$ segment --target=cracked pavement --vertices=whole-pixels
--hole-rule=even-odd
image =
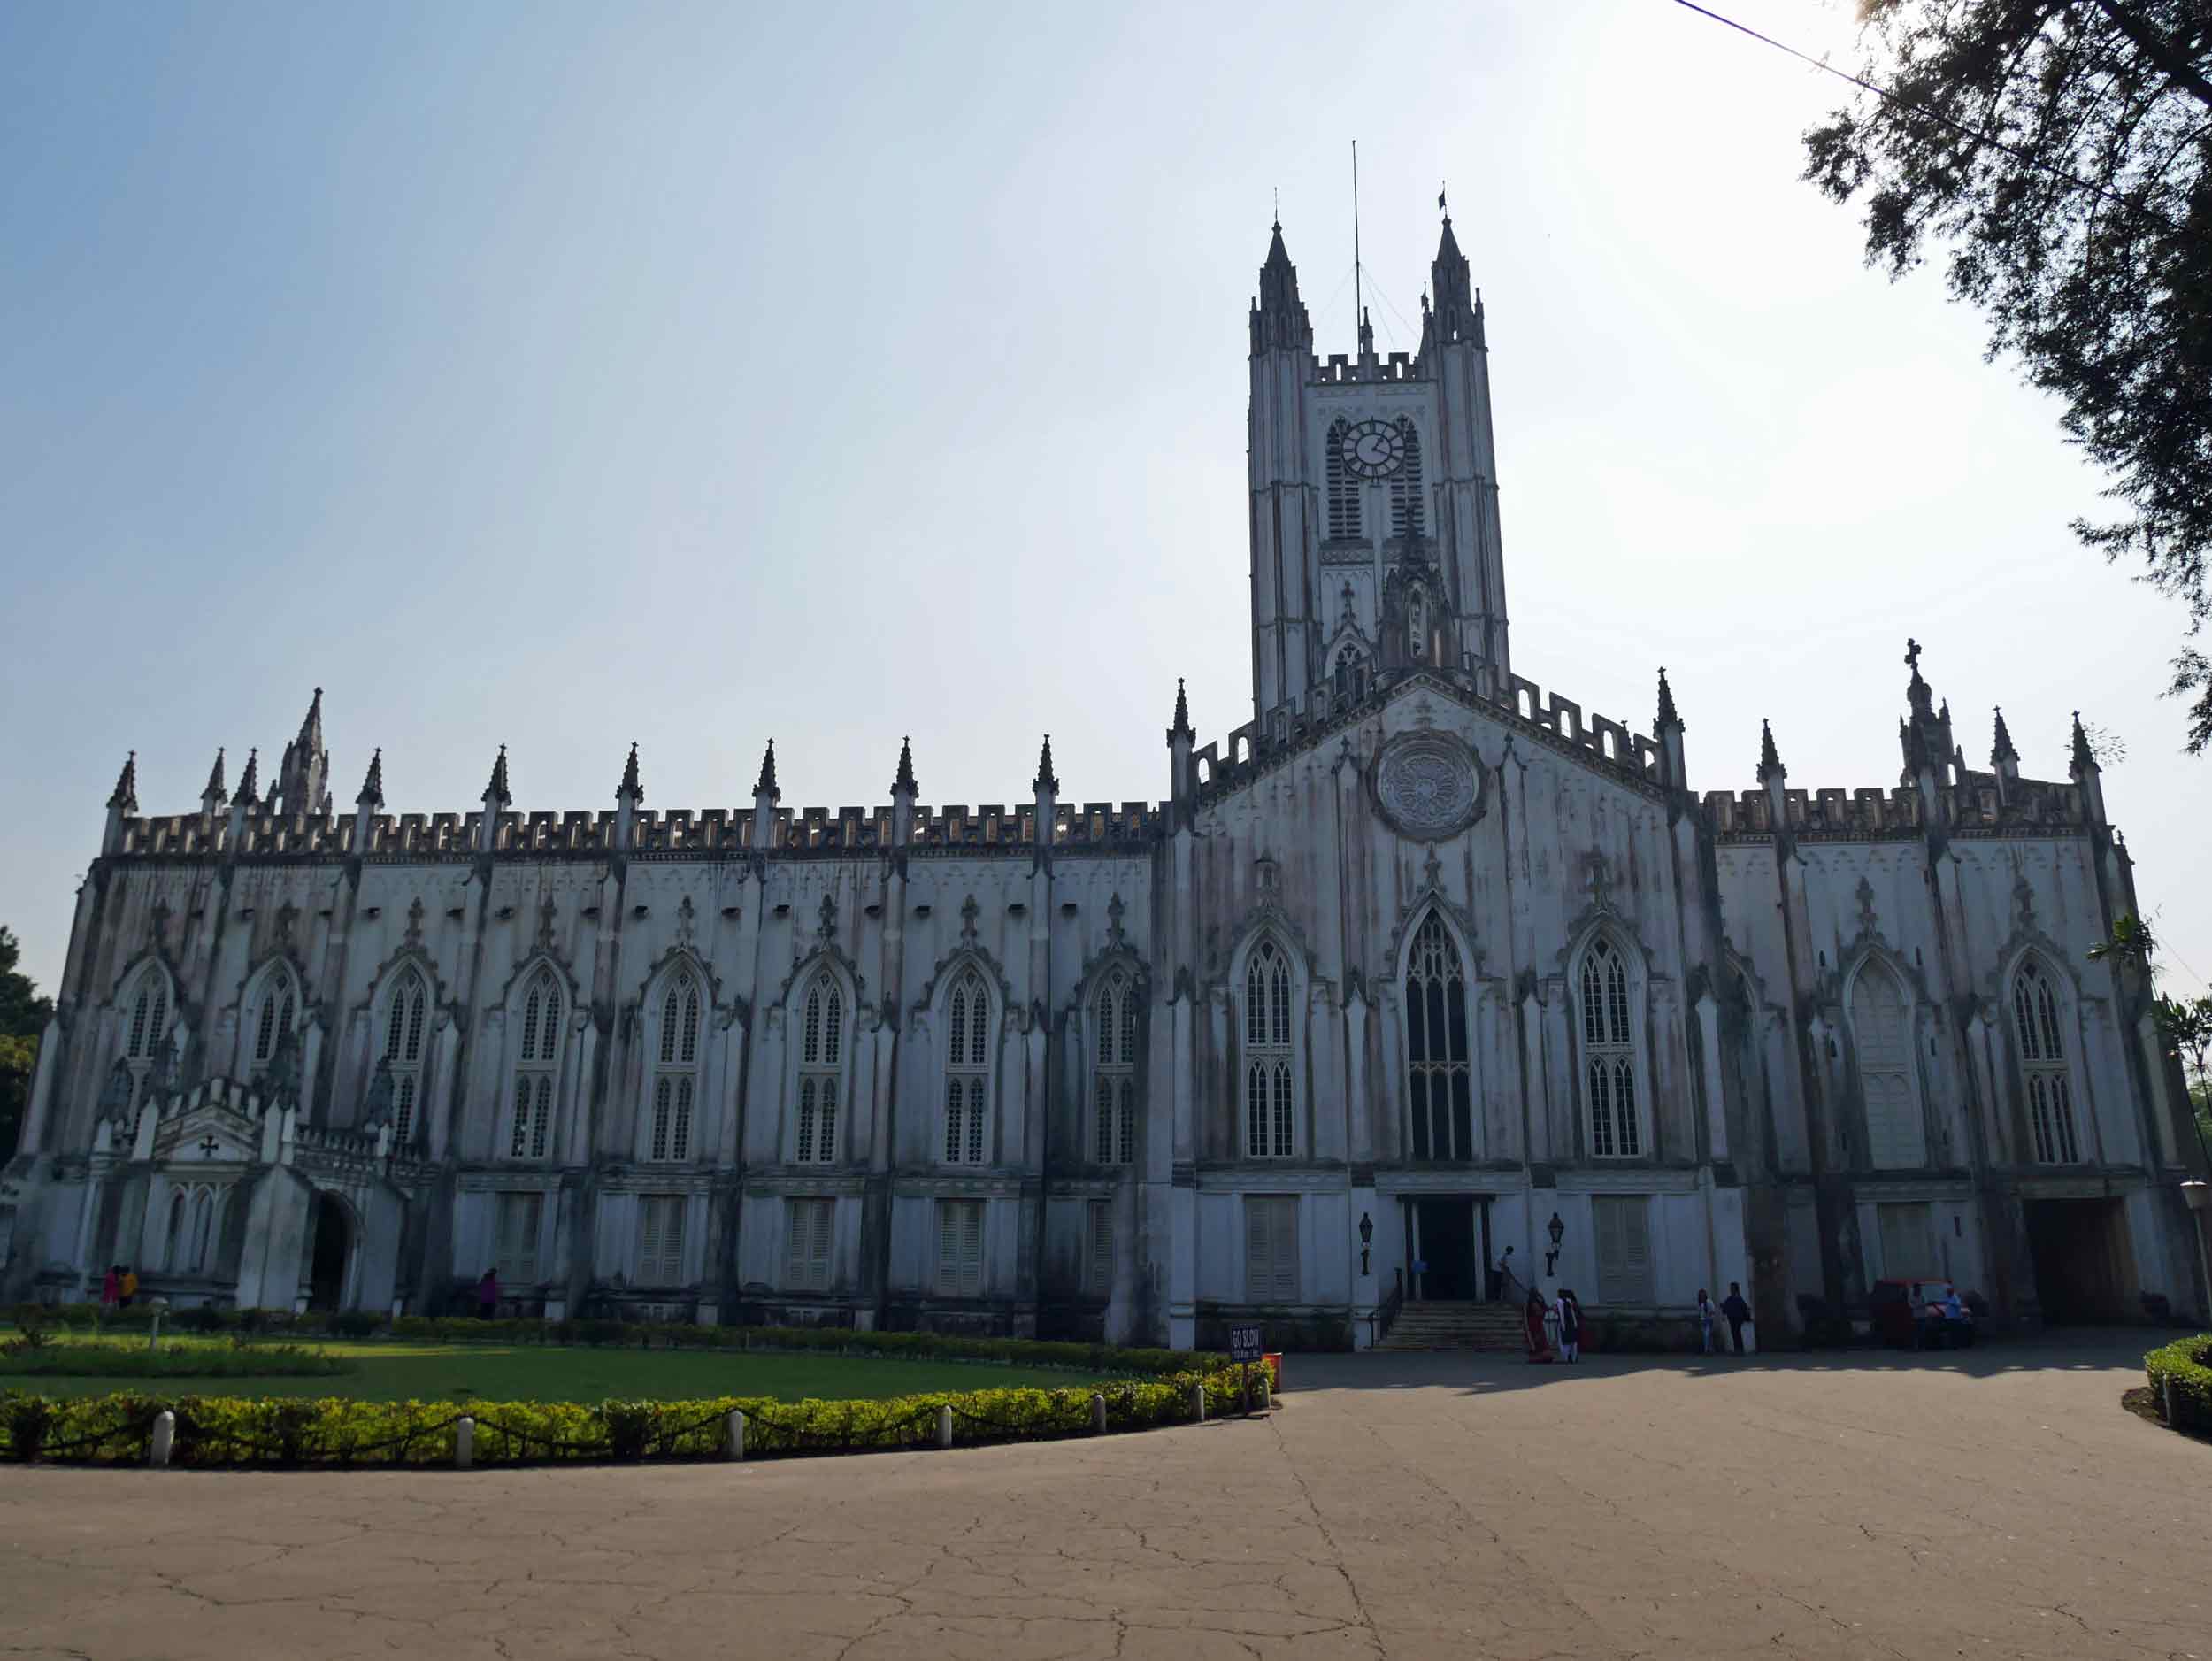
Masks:
[[[2077,1334],[1943,1357],[1762,1357],[1745,1364],[1594,1358],[1574,1369],[1455,1354],[1289,1358],[1291,1391],[1272,1418],[1040,1445],[718,1465],[343,1473],[158,1472],[7,1466],[0,1482],[0,1655],[33,1657],[483,1657],[772,1655],[780,1661],[913,1661],[933,1656],[1109,1658],[1471,1655],[1518,1661],[1573,1657],[2212,1657],[2212,1589],[2202,1514],[2212,1450],[2120,1411],[2152,1334]]]

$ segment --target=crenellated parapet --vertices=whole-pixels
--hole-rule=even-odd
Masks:
[[[1413,381],[1425,379],[1419,361],[1410,353],[1394,350],[1386,357],[1360,359],[1343,354],[1331,354],[1324,360],[1315,360],[1311,378],[1316,385],[1369,384]]]
[[[1917,837],[1927,828],[1927,812],[1920,789],[1911,785],[1885,788],[1786,789],[1779,792],[1783,818],[1777,823],[1769,790],[1707,792],[1700,804],[1709,829],[1720,839],[1769,837],[1780,829],[1806,839],[1860,840]],[[2089,823],[2081,789],[2074,784],[2023,780],[2009,782],[2001,795],[1994,782],[1976,778],[1964,786],[1940,786],[1936,796],[1942,827],[1952,834],[2081,832]]]

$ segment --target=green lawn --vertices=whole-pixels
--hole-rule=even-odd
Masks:
[[[774,1354],[526,1346],[492,1347],[309,1340],[308,1346],[351,1359],[358,1370],[342,1377],[143,1380],[87,1378],[4,1379],[0,1383],[55,1396],[84,1396],[118,1392],[250,1396],[340,1396],[365,1400],[513,1400],[596,1402],[609,1397],[677,1399],[756,1395],[790,1402],[808,1398],[873,1398],[929,1391],[1024,1386],[1058,1388],[1089,1382],[1084,1373],[973,1363]]]

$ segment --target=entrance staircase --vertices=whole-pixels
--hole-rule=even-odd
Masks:
[[[1526,1348],[1526,1333],[1521,1308],[1505,1302],[1428,1300],[1405,1303],[1377,1348],[1382,1350],[1456,1350],[1518,1352]]]

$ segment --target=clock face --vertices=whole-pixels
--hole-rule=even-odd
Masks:
[[[1368,420],[1345,429],[1340,440],[1341,458],[1346,467],[1359,476],[1371,480],[1386,478],[1395,474],[1402,465],[1406,447],[1402,434],[1394,426],[1377,420]]]

